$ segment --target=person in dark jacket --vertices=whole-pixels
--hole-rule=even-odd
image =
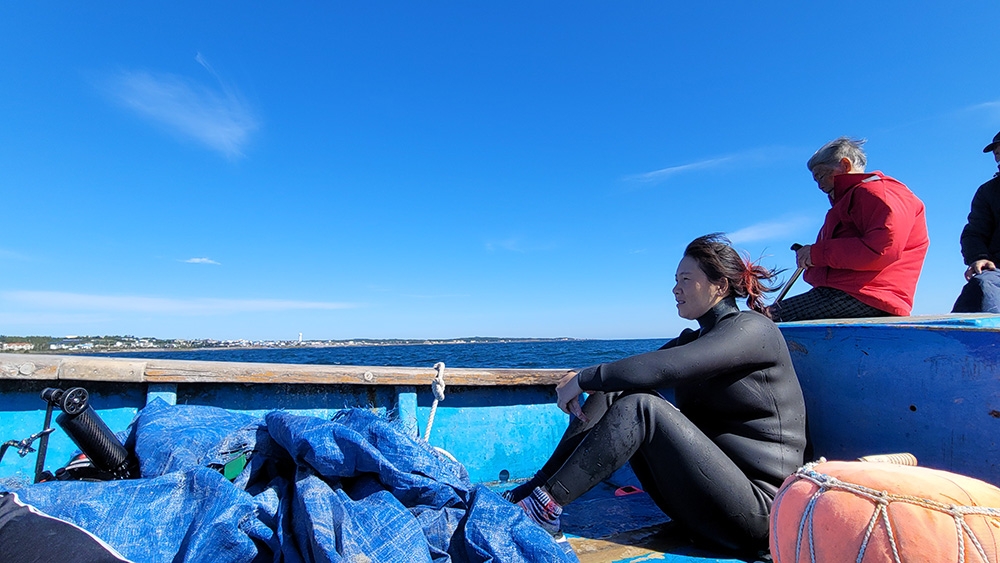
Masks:
[[[996,269],[1000,258],[1000,170],[993,177],[979,187],[973,198],[967,224],[961,233],[960,242],[964,262],[968,267],[965,273],[966,284],[953,307],[952,313],[968,313],[979,312],[1000,313],[1000,272]],[[984,153],[992,153],[1000,169],[1000,133],[998,133],[990,144],[983,149]]]
[[[656,504],[692,538],[714,548],[749,551],[767,548],[769,508],[784,478],[802,465],[806,442],[804,401],[786,344],[776,325],[763,314],[763,294],[774,289],[765,285],[776,273],[742,259],[725,238],[718,234],[700,237],[689,244],[677,269],[673,291],[680,317],[698,321],[699,330],[687,329],[660,349],[565,374],[557,386],[558,407],[571,414],[569,427],[549,460],[533,478],[503,496],[519,504],[532,519],[556,535],[562,508],[628,463]],[[657,390],[674,389],[675,401],[671,404]],[[751,311],[740,311],[736,297],[746,297]],[[581,407],[579,400],[583,393],[589,395]]]

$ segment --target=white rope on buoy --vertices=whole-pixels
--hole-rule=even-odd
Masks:
[[[846,492],[867,500],[873,504],[873,512],[863,538],[856,561],[861,562],[864,558],[875,526],[881,521],[885,528],[894,563],[902,562],[898,547],[898,533],[889,517],[889,505],[893,503],[903,503],[950,516],[954,522],[957,536],[958,563],[966,563],[966,551],[974,551],[981,561],[988,561],[987,553],[980,539],[966,520],[966,516],[980,516],[1000,522],[1000,508],[977,506],[955,505],[911,495],[893,493],[843,481],[835,477],[818,472],[814,467],[827,461],[823,458],[800,467],[794,475],[798,478],[812,483],[816,488],[806,505],[799,522],[793,557],[798,560],[804,549],[808,548],[810,563],[818,563],[814,541],[814,520],[816,504],[821,496],[830,491]],[[772,513],[778,510],[788,489],[786,488],[775,498]],[[971,548],[967,549],[965,541],[967,535]],[[774,552],[774,560],[780,560],[779,554]]]
[[[436,413],[436,411],[439,401],[443,401],[445,397],[445,392],[444,374],[445,364],[442,362],[437,362],[433,366],[437,373],[431,384],[432,390],[434,397],[424,437],[424,441],[428,441]]]

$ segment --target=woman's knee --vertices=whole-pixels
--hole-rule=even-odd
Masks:
[[[672,411],[679,412],[672,404],[653,392],[641,391],[627,391],[619,394],[609,406],[607,416],[626,418],[632,420],[652,422],[658,418],[669,417]]]
[[[672,411],[679,412],[674,405],[665,399],[654,391],[635,390],[637,391],[626,391],[619,394],[615,399],[611,406],[620,405],[619,408],[627,408],[646,411],[666,409]]]
[[[684,442],[691,432],[700,433],[691,421],[684,416],[674,405],[654,392],[625,392],[620,395],[610,407],[606,416],[611,421],[617,420],[628,423],[631,428],[641,429],[644,443],[651,443],[655,440],[671,442],[679,438]]]

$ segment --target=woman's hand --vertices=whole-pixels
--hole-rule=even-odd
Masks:
[[[583,391],[579,384],[578,375],[577,371],[570,371],[561,378],[556,387],[557,397],[557,404],[562,411],[572,415],[584,422],[589,422],[587,416],[583,413],[579,398]]]

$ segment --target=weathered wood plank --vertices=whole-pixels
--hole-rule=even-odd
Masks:
[[[7,354],[0,354],[0,379],[35,380],[58,380],[58,369],[59,363],[58,359],[47,355]]]
[[[433,368],[362,366],[344,366],[262,363],[118,358],[23,354],[0,354],[0,379],[44,379],[164,383],[251,383],[381,385],[429,385],[437,373]],[[446,368],[444,377],[447,385],[490,386],[554,385],[567,370],[541,369],[484,369]]]
[[[311,366],[280,364],[228,364],[224,362],[213,362],[209,365],[171,365],[158,361],[147,366],[146,372],[147,380],[153,382],[217,382],[250,383],[358,384],[365,385],[429,385],[436,375],[436,371],[431,369],[396,367],[342,366]],[[500,385],[554,385],[564,370],[501,370],[479,369],[446,369],[444,378],[447,385],[495,386]]]
[[[146,360],[140,360],[121,358],[75,357],[62,361],[59,365],[58,376],[60,380],[93,381],[135,382],[145,382],[145,376]]]

